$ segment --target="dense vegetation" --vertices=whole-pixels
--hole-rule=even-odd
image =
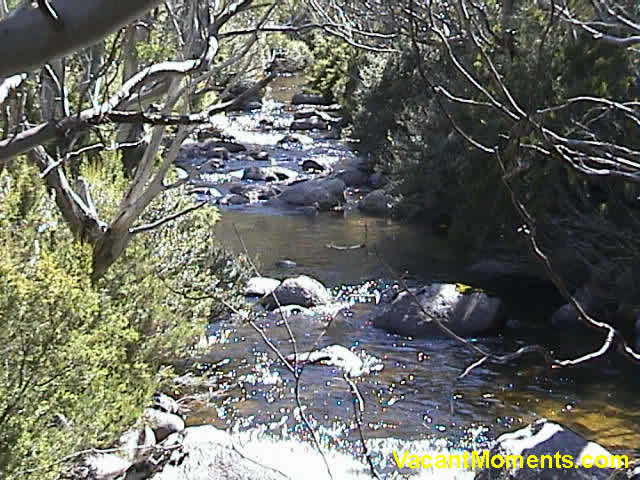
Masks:
[[[75,451],[91,446],[107,446],[133,423],[150,398],[170,378],[169,362],[194,352],[194,346],[204,333],[205,325],[222,312],[224,302],[235,304],[246,267],[217,247],[211,231],[216,214],[213,209],[202,210],[148,236],[140,237],[106,276],[95,282],[90,279],[91,251],[74,240],[33,169],[22,167],[3,175],[0,193],[0,243],[5,253],[0,263],[0,333],[3,339],[0,385],[0,468],[4,478],[22,478],[24,472],[34,469],[36,478],[54,478],[54,462]],[[94,168],[89,177],[96,188],[98,202],[110,203],[114,200],[111,192],[122,188],[123,182],[107,171],[111,169]],[[161,214],[168,206],[168,199],[165,204],[157,203],[149,214]]]
[[[623,37],[631,31],[587,1],[570,2],[563,13],[554,12],[546,2],[523,0],[514,2],[464,2],[459,6],[421,7],[411,1],[380,9],[377,27],[395,32],[396,53],[358,53],[343,61],[344,51],[332,50],[324,64],[341,61],[349,73],[350,88],[335,88],[354,119],[354,134],[374,168],[386,173],[393,179],[389,189],[397,198],[396,213],[403,217],[431,224],[458,244],[492,256],[501,251],[511,258],[526,255],[528,248],[518,228],[522,223],[503,180],[507,181],[536,222],[538,239],[558,270],[572,288],[595,282],[614,310],[624,303],[637,304],[640,271],[639,254],[638,189],[633,178],[615,174],[616,165],[636,161],[640,140],[637,134],[637,107],[632,114],[610,106],[607,101],[632,106],[640,96],[637,79],[640,60],[636,49],[604,42],[575,22],[609,19],[604,33]],[[615,10],[637,19],[637,3],[627,2]],[[495,155],[478,147],[478,143],[500,152],[506,172]],[[313,79],[315,85],[326,83],[330,76]],[[602,143],[603,147],[584,146],[590,141]],[[620,158],[618,152],[630,153]]]

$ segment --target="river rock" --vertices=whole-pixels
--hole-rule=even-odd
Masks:
[[[377,297],[376,295],[376,304],[390,304],[401,293],[402,289],[398,284],[395,284],[381,291]]]
[[[368,356],[364,360],[353,352],[341,345],[331,345],[320,349],[296,354],[291,354],[286,357],[288,361],[292,362],[294,361],[298,364],[320,364],[337,367],[344,371],[348,376],[356,377],[376,371],[382,370],[383,365],[379,360],[374,357]]]
[[[606,313],[604,305],[606,300],[598,296],[590,285],[585,285],[575,292],[574,297],[577,301],[588,314],[599,320],[603,320]],[[554,312],[551,318],[552,325],[556,328],[565,329],[574,329],[584,327],[586,328],[586,324],[581,319],[577,311],[573,305],[569,303],[562,306]]]
[[[186,154],[180,154],[176,159],[174,163],[177,167],[184,170],[188,176],[190,171],[195,168],[198,168],[200,173],[209,173],[215,171],[215,170],[224,166],[220,158],[211,157],[206,153],[195,153],[191,152]]]
[[[297,172],[283,167],[248,167],[244,169],[242,180],[267,181],[276,181],[291,180],[297,178]]]
[[[375,190],[367,194],[363,199],[359,201],[357,205],[359,209],[366,213],[374,215],[385,215],[389,213],[391,209],[391,204],[390,199],[383,189]]]
[[[242,106],[242,110],[246,112],[250,112],[258,110],[261,110],[263,106],[262,102],[258,100],[254,100],[246,103]]]
[[[229,149],[222,147],[218,147],[209,142],[204,142],[202,143],[193,143],[184,145],[180,152],[180,157],[193,160],[196,157],[217,158],[223,160],[229,160],[230,156]]]
[[[218,199],[224,196],[218,189],[200,184],[196,181],[193,186],[188,188],[187,193],[192,194],[200,195],[204,195],[212,198],[213,199]]]
[[[74,479],[87,479],[108,480],[115,479],[121,476],[131,467],[133,462],[125,459],[118,455],[110,453],[97,453],[85,457],[80,464],[73,467],[70,476]]]
[[[347,187],[358,187],[367,186],[369,181],[369,174],[363,171],[358,168],[346,168],[348,169],[343,169],[337,172],[334,176],[341,180],[345,183]]]
[[[474,480],[537,480],[541,479],[550,480],[603,480],[613,478],[614,470],[609,468],[599,468],[593,467],[588,469],[581,466],[577,468],[560,468],[563,464],[561,456],[566,455],[571,455],[573,464],[581,464],[582,459],[587,455],[591,456],[593,463],[598,456],[608,457],[610,465],[612,460],[612,454],[598,444],[588,441],[581,436],[561,425],[544,419],[542,419],[530,425],[514,432],[504,434],[498,437],[495,446],[489,451],[489,456],[500,455],[523,455],[523,467],[495,469],[496,468],[482,469],[477,474]],[[530,468],[527,462],[527,457],[534,455],[540,464],[542,455],[549,455],[553,460],[553,468],[549,468],[549,458],[546,459],[545,468]],[[555,456],[559,453],[559,465],[557,465]]]
[[[250,199],[242,195],[232,194],[228,194],[218,200],[219,205],[242,205],[250,203]]]
[[[268,294],[272,292],[281,284],[281,281],[276,279],[264,277],[251,277],[248,281],[244,291],[244,296],[263,296]]]
[[[307,135],[296,133],[285,135],[277,141],[277,145],[285,148],[291,145],[310,145],[313,143],[313,139]]]
[[[324,105],[326,106],[331,105],[331,101],[322,95],[312,94],[307,94],[300,92],[295,94],[292,98],[291,103],[294,105]]]
[[[299,110],[295,112],[294,111],[293,117],[295,120],[313,118],[311,117],[318,116],[318,112],[314,109],[302,109],[304,110]]]
[[[298,265],[295,261],[288,259],[283,259],[276,262],[276,266],[279,268],[294,268]]]
[[[146,408],[143,413],[142,419],[145,424],[151,427],[157,441],[160,442],[169,436],[171,434],[185,429],[185,423],[183,419],[177,415],[150,408]]]
[[[315,312],[308,308],[294,304],[289,305],[284,305],[271,311],[268,316],[271,320],[277,321],[299,315],[307,317],[314,316]]]
[[[317,117],[310,117],[312,118],[301,119],[293,121],[289,129],[293,131],[318,130],[328,130],[328,123],[321,119]]]
[[[305,181],[291,186],[277,197],[286,203],[297,206],[315,206],[321,210],[328,210],[345,202],[344,191],[346,187],[343,181],[333,178],[324,178]]]
[[[214,126],[210,124],[206,124],[203,126],[198,128],[196,132],[196,137],[199,142],[207,141],[213,138],[218,138],[222,137],[223,133],[219,128]],[[190,141],[186,140],[183,145]]]
[[[143,459],[150,451],[156,443],[156,438],[154,432],[150,427],[146,426],[146,427],[132,429],[126,432],[120,437],[118,442],[119,446],[119,455],[128,460],[134,462]]]
[[[211,140],[203,143],[203,148],[207,148],[210,151],[221,148],[225,149],[231,153],[236,153],[243,152],[247,150],[245,146],[231,141],[215,141]]]
[[[258,122],[258,126],[263,130],[267,131],[272,129],[274,126],[274,120],[269,118],[263,118]]]
[[[457,334],[463,336],[472,336],[496,330],[502,327],[506,319],[504,307],[501,300],[478,291],[462,293],[455,284],[432,284],[416,291],[412,295],[406,291],[399,293],[391,303],[379,306],[373,317],[374,326],[402,335],[414,337],[423,337],[446,336],[423,310],[416,304],[416,298],[424,310],[442,321],[442,323]]]
[[[295,120],[306,119],[317,117],[325,122],[329,124],[340,124],[344,121],[342,117],[337,116],[333,116],[326,112],[315,109],[306,109],[295,112],[293,116]]]
[[[302,162],[301,168],[306,171],[312,170],[313,171],[330,171],[331,167],[329,163],[319,158],[313,159],[307,159]]]
[[[234,184],[229,190],[230,192],[238,195],[242,195],[248,198],[252,201],[259,200],[266,200],[282,193],[282,189],[270,184]]]
[[[249,154],[251,158],[257,161],[268,161],[269,159],[269,153],[265,151],[254,151]]]
[[[182,409],[177,401],[173,398],[163,393],[155,393],[152,399],[152,408],[168,413],[177,415],[182,413]]]
[[[297,277],[285,279],[271,294],[264,297],[261,302],[269,311],[278,307],[278,302],[281,306],[294,304],[306,307],[311,307],[317,305],[325,304],[331,302],[331,295],[324,286],[317,280],[307,276],[303,275]]]
[[[342,136],[342,128],[335,126],[336,127],[332,127],[330,131],[322,138],[325,140],[340,140]]]
[[[167,439],[166,446],[175,449],[174,459],[163,466],[160,472],[153,474],[152,479],[157,480],[221,480],[234,479],[238,480],[259,479],[271,480],[282,479],[282,475],[247,458],[237,451],[230,434],[209,425],[203,425],[189,428]]]
[[[372,174],[369,177],[368,181],[370,186],[375,189],[379,189],[383,187],[388,183],[387,179],[382,173],[376,172]]]

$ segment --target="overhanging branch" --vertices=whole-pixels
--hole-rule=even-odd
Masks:
[[[56,0],[55,7],[58,15],[64,24],[64,28],[55,28],[49,17],[39,9],[29,6],[15,11],[0,23],[0,75],[3,76],[32,70],[52,59],[90,45],[96,42],[118,28],[130,22],[160,2],[160,0],[130,0],[124,1],[102,0]]]

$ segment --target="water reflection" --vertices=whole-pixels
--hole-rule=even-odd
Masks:
[[[216,236],[224,246],[241,254],[243,250],[235,232],[236,228],[245,244],[250,255],[259,261],[263,275],[281,276],[302,273],[314,276],[328,285],[357,284],[373,278],[390,277],[386,263],[400,274],[406,272],[423,279],[451,279],[456,264],[463,265],[463,260],[450,249],[445,239],[433,236],[425,227],[411,226],[387,219],[365,217],[353,211],[338,214],[326,213],[313,216],[297,215],[284,215],[280,212],[256,212],[227,210],[216,226]],[[355,245],[366,242],[367,248],[348,250],[338,250],[326,247],[331,244],[341,246]],[[280,259],[291,259],[298,265],[292,270],[284,270],[276,264]]]

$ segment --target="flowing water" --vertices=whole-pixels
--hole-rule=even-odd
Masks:
[[[262,274],[279,278],[300,274],[312,275],[333,289],[336,295],[351,302],[350,314],[339,316],[326,333],[323,319],[292,319],[291,326],[298,351],[335,344],[342,345],[359,354],[375,356],[383,362],[384,370],[360,377],[356,381],[366,406],[363,429],[366,438],[442,441],[454,449],[482,445],[504,431],[525,425],[540,417],[551,418],[618,452],[640,452],[640,377],[637,366],[618,356],[576,368],[548,370],[539,357],[531,356],[504,366],[486,362],[461,380],[457,377],[477,358],[464,346],[448,339],[407,339],[372,328],[368,318],[373,306],[370,294],[396,275],[402,275],[414,282],[456,281],[469,260],[451,248],[444,237],[435,236],[423,227],[360,215],[356,209],[311,215],[261,204],[226,208],[216,228],[217,236],[226,247],[256,258]],[[266,423],[278,431],[303,432],[294,396],[295,381],[250,325],[220,324],[212,326],[211,332],[219,341],[206,359],[219,381],[225,380],[236,386],[192,414],[190,423],[211,422],[219,426],[239,425],[243,428]],[[327,440],[350,449],[358,437],[353,420],[352,396],[339,368],[311,365],[304,369],[298,391],[307,416]],[[563,359],[585,352],[595,339],[551,330],[549,319],[551,305],[533,292],[524,292],[510,303],[515,306],[507,329],[499,336],[472,340],[496,353],[511,351],[530,343],[542,343]],[[255,126],[268,115],[283,121],[290,115],[274,102],[270,112],[240,114],[224,121],[241,143],[253,143],[270,152],[278,164],[296,168],[301,159],[324,155],[346,163],[356,155],[342,142],[323,139],[316,133],[313,145],[293,151],[281,149]],[[281,320],[264,318],[259,322],[275,345],[288,355],[295,348]],[[297,85],[295,80],[281,80],[273,87],[272,98],[283,101]],[[365,243],[367,248],[336,250],[326,245],[353,245]],[[284,258],[297,262],[293,268],[283,268],[277,263]]]

